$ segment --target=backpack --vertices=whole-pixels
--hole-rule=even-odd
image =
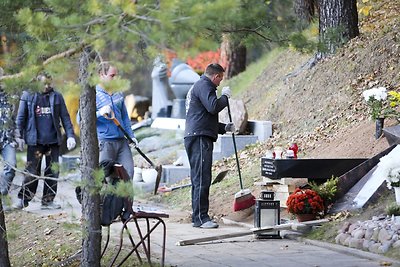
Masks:
[[[101,197],[101,226],[109,226],[119,215],[122,221],[126,221],[133,212],[132,209],[132,201],[126,197],[122,197],[111,194],[107,194]],[[126,181],[128,178],[126,171],[122,166],[116,162],[112,160],[103,160],[100,164],[104,171],[106,177],[110,177],[109,182],[105,178],[103,181],[104,186],[116,186],[121,180]],[[75,187],[75,193],[79,203],[82,204],[82,190],[80,186]]]

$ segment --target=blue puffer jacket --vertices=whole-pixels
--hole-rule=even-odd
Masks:
[[[37,145],[37,133],[35,115],[35,106],[37,98],[38,93],[33,93],[26,91],[24,91],[21,97],[19,104],[18,112],[16,122],[16,138],[24,138],[27,145]],[[60,146],[62,141],[61,126],[61,122],[68,139],[70,137],[75,137],[72,124],[66,106],[63,96],[60,93],[53,90],[50,94],[50,107],[53,121],[57,134],[58,143]]]
[[[185,137],[194,136],[206,136],[211,137],[215,142],[219,134],[225,133],[224,127],[226,125],[218,122],[218,113],[226,107],[228,103],[228,99],[225,95],[218,98],[216,94],[217,89],[214,83],[207,77],[203,75],[193,86],[189,91],[186,98],[186,114]]]
[[[113,121],[104,117],[99,113],[99,109],[104,106],[109,105],[114,113],[115,118],[119,121],[122,127],[128,134],[131,138],[135,138],[134,132],[132,131],[131,126],[130,118],[128,115],[126,107],[124,103],[124,98],[122,93],[118,92],[111,95],[98,85],[96,87],[96,110],[97,122],[96,122],[98,138],[100,140],[119,140],[124,138],[124,134]]]

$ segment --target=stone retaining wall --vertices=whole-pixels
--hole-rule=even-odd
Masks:
[[[353,223],[348,222],[344,223],[335,239],[337,244],[339,244],[354,248],[382,254],[387,252],[391,248],[400,248],[400,216],[374,216],[371,220]]]

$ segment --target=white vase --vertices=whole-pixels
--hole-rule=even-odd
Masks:
[[[395,195],[396,203],[400,205],[400,187],[393,187],[395,192]]]

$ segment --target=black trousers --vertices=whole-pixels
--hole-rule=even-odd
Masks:
[[[27,151],[27,162],[26,171],[37,176],[41,176],[41,170],[42,160],[44,156],[46,163],[46,167],[44,172],[44,176],[54,178],[58,178],[59,174],[59,144],[54,144],[52,145],[44,145],[28,146]],[[18,194],[18,198],[23,199],[28,202],[32,200],[37,190],[39,179],[28,175],[26,175],[21,189]],[[42,202],[49,202],[53,201],[56,195],[57,191],[57,180],[49,179],[45,179],[43,189]]]
[[[212,173],[211,169],[212,165],[213,141],[211,138],[204,136],[196,136],[192,137],[185,137],[184,142],[185,148],[187,153],[190,165],[190,169],[192,188],[192,220],[193,226],[197,227],[206,222],[211,220],[208,214],[209,208],[209,191],[211,183],[211,179]]]

